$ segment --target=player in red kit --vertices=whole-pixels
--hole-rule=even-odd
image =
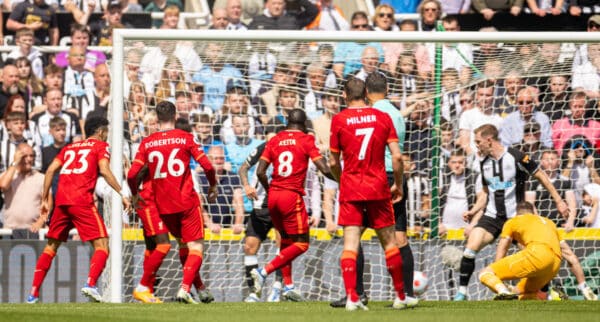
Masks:
[[[167,101],[162,101],[157,105],[156,110],[160,131],[153,134],[143,139],[128,175],[128,182],[134,196],[138,192],[137,177],[143,166],[147,164],[154,194],[154,201],[161,219],[171,233],[188,245],[189,252],[183,268],[183,279],[181,287],[176,296],[177,300],[186,303],[197,304],[190,293],[190,288],[202,264],[204,232],[202,214],[200,208],[200,201],[193,187],[192,174],[189,168],[190,159],[193,157],[202,167],[210,185],[208,197],[208,201],[215,201],[217,194],[217,183],[214,169],[204,153],[202,148],[195,140],[192,134],[179,129],[175,129],[175,120],[176,110],[174,105]]]
[[[283,275],[291,275],[292,261],[307,250],[309,246],[309,220],[303,199],[305,182],[309,161],[312,160],[317,167],[325,176],[332,178],[330,170],[315,144],[315,137],[306,133],[307,116],[302,109],[295,109],[288,113],[288,124],[285,130],[281,131],[267,143],[257,167],[257,176],[260,182],[268,193],[268,208],[274,227],[281,233],[281,244],[279,254],[264,267],[252,270],[251,275],[254,281],[254,292],[259,297],[266,278],[269,274],[281,268]],[[267,173],[267,168],[271,163],[273,167],[272,179],[269,184]],[[284,286],[284,296],[286,291]]]
[[[344,94],[348,108],[335,115],[332,120],[330,142],[331,157],[330,162],[331,171],[340,185],[340,211],[338,223],[344,230],[344,248],[341,258],[341,268],[347,295],[346,309],[351,311],[359,309],[369,310],[360,300],[356,288],[356,260],[363,222],[363,215],[366,214],[369,226],[375,230],[384,249],[387,267],[392,278],[396,294],[393,307],[399,309],[414,306],[419,302],[414,298],[405,296],[402,275],[402,261],[394,233],[394,214],[391,200],[398,201],[402,198],[402,179],[403,173],[401,153],[396,132],[388,114],[367,106],[365,101],[366,93],[365,83],[361,79],[351,78],[345,83]],[[392,166],[394,174],[394,184],[390,190],[385,169],[385,147],[389,147],[392,157]],[[340,157],[344,159],[344,166],[342,171]]]
[[[89,118],[85,123],[85,133],[91,135],[85,140],[65,146],[48,167],[45,177],[42,194],[42,203],[40,211],[42,216],[47,216],[53,208],[53,201],[50,189],[54,174],[59,171],[59,184],[57,189],[54,210],[48,233],[48,242],[36,265],[33,279],[32,288],[26,303],[38,303],[39,290],[61,243],[66,241],[70,230],[75,227],[78,231],[82,241],[90,241],[95,251],[90,261],[90,269],[87,281],[81,292],[91,300],[95,302],[101,302],[102,298],[97,288],[96,283],[104,268],[109,254],[107,232],[103,219],[99,214],[94,202],[93,194],[98,174],[102,175],[110,186],[116,191],[121,191],[121,187],[111,171],[109,164],[110,155],[106,141],[108,133],[108,120],[104,118]],[[129,201],[123,197],[123,204],[126,210],[130,208]]]

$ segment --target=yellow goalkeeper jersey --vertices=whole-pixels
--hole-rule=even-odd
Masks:
[[[556,255],[561,256],[559,233],[555,224],[549,219],[533,214],[526,214],[522,215],[519,215],[509,220],[504,224],[500,238],[510,238],[525,246],[526,247],[531,244],[543,244],[549,247]]]

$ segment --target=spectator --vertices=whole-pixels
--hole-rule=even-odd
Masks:
[[[462,109],[462,111],[461,115],[466,111],[474,108],[474,103],[473,94],[472,90],[464,89],[460,91],[459,101]]]
[[[564,218],[552,203],[552,196],[545,188],[544,190],[538,180],[533,180],[528,182],[525,196],[525,200],[534,204],[539,215],[551,219],[558,227],[564,227],[569,231],[574,227],[577,210],[577,203],[572,181],[567,177],[561,176],[560,162],[560,158],[555,150],[544,150],[541,156],[540,168],[546,175],[557,191],[569,207],[570,218]]]
[[[81,118],[85,118],[89,112],[94,109],[94,91],[95,85],[93,73],[84,68],[86,58],[85,49],[82,47],[76,47],[72,46],[69,51],[68,62],[69,60],[69,65],[65,71],[64,78],[64,93],[66,98],[65,109],[70,109]]]
[[[10,134],[7,128],[5,119],[8,114],[12,112],[20,112],[27,116],[27,112],[25,104],[25,100],[21,96],[17,94],[10,97],[5,112],[4,117],[2,118],[0,126],[1,130],[0,134],[0,138],[4,138],[9,137]],[[36,135],[34,135],[35,124],[32,120],[27,120],[25,124],[25,129],[23,133],[24,138],[29,141],[35,142],[35,145],[41,145]]]
[[[139,144],[142,139],[159,130],[158,125],[158,120],[157,115],[155,111],[149,111],[142,116],[141,120],[134,122],[129,122],[136,125],[132,128],[130,125],[131,141],[131,155],[135,156],[139,148]]]
[[[407,97],[417,93],[425,88],[425,81],[419,76],[417,68],[417,61],[415,55],[412,51],[406,50],[399,54],[394,75],[390,83],[390,98],[395,104],[403,109],[406,107],[406,101]]]
[[[35,154],[34,150],[27,143],[20,143],[14,155],[14,160],[7,169],[0,177],[0,188],[4,194],[5,200],[3,210],[3,217],[4,228],[13,229],[11,239],[38,239],[38,230],[44,226],[46,218],[40,217],[39,209],[41,205],[42,193],[42,188],[44,180],[44,175],[33,169]]]
[[[54,64],[48,64],[44,69],[44,77],[42,81],[45,92],[49,91],[51,89],[58,89],[62,91],[63,87],[64,79],[64,70],[56,65]],[[27,105],[27,109],[26,113],[30,119],[36,114],[44,112],[46,108],[44,104],[44,93],[38,94],[34,93],[33,92]]]
[[[170,56],[165,63],[160,80],[155,90],[154,94],[157,104],[164,100],[175,102],[175,96],[178,91],[187,91],[188,87],[181,63],[176,56]]]
[[[108,65],[104,63],[97,66],[94,72],[94,82],[95,86],[92,106],[92,110],[108,110],[108,106],[111,98],[110,93],[111,81],[109,69]],[[86,114],[81,116],[82,119],[85,119],[89,116]]]
[[[42,55],[39,50],[33,47],[34,39],[34,31],[27,29],[21,29],[16,32],[15,38],[15,42],[18,47],[16,48],[7,55],[7,58],[11,58],[15,60],[21,57],[27,58],[31,66],[32,72],[37,78],[42,79],[44,74],[43,73],[44,61],[43,63]]]
[[[475,108],[463,112],[459,121],[459,134],[458,145],[470,156],[477,152],[474,140],[474,130],[479,127],[485,124],[491,124],[499,128],[502,122],[502,118],[498,115],[494,113],[493,105],[492,105],[494,97],[494,81],[487,80],[477,85],[475,93]]]
[[[180,16],[180,8],[175,5],[168,5],[164,10],[163,22],[161,26],[160,25],[160,29],[178,29],[178,27]]]
[[[220,140],[227,144],[231,143],[236,140],[236,136],[241,134],[235,134],[235,127],[233,123],[233,116],[240,115],[247,119],[248,126],[248,130],[245,134],[252,138],[254,138],[257,131],[257,126],[255,118],[256,112],[250,105],[244,88],[233,85],[227,90],[226,99],[222,109],[217,114],[215,122],[218,126],[214,128],[215,133],[219,133]]]
[[[385,4],[381,4],[376,7],[374,16],[373,17],[374,29],[378,31],[398,31],[400,30],[395,20],[395,10],[389,5]],[[397,63],[399,54],[404,51],[404,46],[402,43],[384,42],[381,45],[384,52],[384,64],[379,67],[391,73],[396,70],[396,63]]]
[[[429,175],[431,167],[431,153],[433,145],[432,133],[433,133],[431,114],[433,107],[427,92],[414,95],[408,98],[409,105],[415,105],[406,122],[406,132],[405,151],[410,154],[416,165],[415,169],[419,174]]]
[[[205,57],[205,62],[201,69],[193,76],[193,81],[203,83],[205,91],[204,103],[215,112],[220,109],[223,104],[228,81],[231,80],[242,80],[243,78],[241,73],[237,68],[230,64],[224,62],[224,48],[222,44],[218,43],[208,43],[204,51]]]
[[[204,104],[204,85],[201,83],[194,83],[190,85],[192,110],[192,114],[207,114],[211,116],[213,115],[213,110]]]
[[[441,79],[442,91],[443,95],[442,100],[441,117],[451,124],[457,125],[460,116],[462,112],[459,90],[460,86],[459,75],[457,70],[453,68],[448,68],[442,71]]]
[[[90,17],[93,12],[101,12],[101,6],[99,3],[97,4],[95,0],[62,0],[61,3],[65,10],[66,11],[71,13],[75,22],[82,25],[87,25],[88,21]]]
[[[540,125],[535,122],[530,122],[525,124],[524,129],[523,137],[522,141],[512,146],[516,149],[528,155],[530,159],[534,161],[539,163],[541,159],[541,154],[544,149],[543,148],[540,140],[541,136]]]
[[[597,171],[600,167],[600,159],[597,158],[594,149],[589,140],[582,135],[576,135],[569,139],[565,144],[562,150],[563,153],[562,158],[563,160],[562,175],[572,180],[574,184],[574,189],[576,194],[577,204],[580,208],[582,201],[582,197],[583,187],[589,183],[600,183],[600,176]]]
[[[27,122],[25,113],[16,111],[12,111],[4,117],[3,123],[6,128],[7,133],[2,133],[0,140],[0,154],[1,158],[0,163],[0,172],[3,171],[13,158],[19,144],[22,143],[26,143],[32,147],[36,153],[33,164],[34,168],[39,170],[41,167],[41,156],[39,142],[36,142],[29,132],[26,133],[28,122]]]
[[[440,124],[440,169],[442,169],[446,166],[449,159],[453,151],[457,149],[455,145],[455,131],[453,126],[450,122],[442,121]]]
[[[596,146],[600,137],[600,122],[590,119],[586,119],[585,114],[588,107],[588,102],[586,94],[580,91],[572,92],[569,102],[570,115],[556,121],[552,127],[552,139],[554,143],[554,148],[561,154],[566,142],[576,135],[583,135],[591,144],[590,148]]]
[[[270,122],[270,120],[278,114],[278,109],[280,89],[291,85],[292,83],[290,73],[291,67],[286,63],[279,63],[275,69],[273,76],[273,83],[271,88],[260,95],[259,102],[259,112],[261,123],[266,124]],[[295,101],[295,108],[300,108],[300,97],[298,93],[294,91]]]
[[[266,0],[265,5],[265,9],[262,14],[255,17],[249,25],[248,29],[269,30],[298,30],[307,26],[318,14],[318,8],[308,0],[298,0],[296,1],[299,7],[303,9],[298,12],[286,12],[286,0]]]
[[[176,118],[182,118],[189,121],[193,107],[191,99],[191,94],[187,91],[177,91],[175,94]]]
[[[362,67],[361,58],[363,52],[366,47],[374,47],[379,55],[379,63],[383,62],[383,48],[381,47],[381,43],[375,42],[364,43],[344,42],[338,44],[334,52],[333,69],[338,78],[343,78],[351,72],[358,70]],[[356,11],[351,18],[351,31],[367,31],[372,29],[369,23],[367,14],[362,11]]]
[[[66,142],[70,142],[78,140],[81,138],[81,129],[78,115],[62,110],[63,94],[60,89],[51,89],[46,92],[45,96],[46,112],[35,115],[32,119],[36,124],[36,133],[41,139],[42,148],[47,146],[53,144],[53,138],[49,131],[49,122],[53,117],[58,116],[64,119],[67,125]]]
[[[250,95],[253,99],[259,94],[264,80],[271,80],[277,64],[277,58],[267,46],[256,46],[248,62],[248,67],[247,72],[249,80],[250,90]]]
[[[279,87],[278,97],[277,114],[273,117],[265,124],[264,129],[264,135],[275,134],[286,127],[288,114],[290,111],[294,109],[297,104],[297,95],[296,91],[288,87]],[[308,131],[313,131],[312,121],[309,118],[306,123],[306,127]]]
[[[500,11],[507,11],[514,16],[518,16],[520,14],[523,7],[523,0],[498,1],[488,0],[472,0],[472,4],[475,11],[482,14],[485,20],[491,20],[496,13]]]
[[[415,170],[416,167],[413,160],[412,154],[406,153],[402,154],[404,169],[404,178],[407,183],[408,191],[408,195],[402,197],[407,199],[406,205],[407,213],[408,228],[418,233],[420,233],[426,226],[426,220],[429,215],[429,211],[431,208],[431,203],[430,184],[429,179],[426,175]]]
[[[498,81],[499,85],[496,89],[497,94],[494,102],[495,110],[502,118],[517,110],[517,98],[518,92],[524,87],[524,80],[520,76],[520,72],[513,70],[507,73],[505,78]],[[534,104],[537,104],[537,99],[536,97]]]
[[[473,50],[471,44],[462,43],[452,45],[448,44],[443,44],[442,49],[442,55],[444,58],[442,62],[442,69],[455,68],[459,73],[459,78],[462,84],[466,84],[470,79],[472,72],[470,65],[473,60]],[[442,24],[446,32],[460,32],[460,26],[456,16],[447,16],[442,19]],[[435,45],[428,42],[427,47],[429,54],[430,63],[433,65],[435,61]]]
[[[315,18],[305,29],[314,30],[344,31],[349,30],[349,25],[340,7],[334,4],[332,0],[321,0],[316,3],[319,12]]]
[[[524,128],[526,123],[534,122],[540,125],[541,133],[541,143],[546,148],[552,148],[552,133],[550,120],[543,112],[535,111],[536,105],[535,93],[529,88],[524,88],[518,91],[517,100],[518,110],[511,113],[504,119],[500,128],[500,139],[503,145],[508,146],[521,142],[524,137]]]
[[[442,218],[439,230],[439,234],[444,234],[450,229],[458,229],[465,228],[467,225],[463,218],[463,214],[471,208],[475,203],[475,198],[476,194],[481,188],[481,182],[475,172],[466,167],[466,153],[460,149],[452,151],[447,163],[443,176],[440,192],[440,205],[442,205],[440,212]]]
[[[222,145],[223,143],[215,137],[213,129],[213,123],[210,114],[193,114],[191,118],[191,122],[194,135],[202,146],[205,153],[208,153],[208,148],[214,145]]]
[[[153,12],[164,12],[166,8],[173,5],[178,7],[180,11],[183,11],[183,6],[180,0],[154,0],[145,7],[144,11],[152,13]],[[153,28],[159,28],[163,23],[162,19],[153,20]],[[112,0],[111,4],[115,2],[115,0]]]
[[[512,52],[500,46],[500,44],[496,42],[484,42],[479,44],[479,48],[473,51],[473,65],[478,69],[479,73],[483,70],[486,62],[491,59],[499,57],[506,57],[513,53]],[[479,32],[498,32],[497,28],[491,27],[484,27],[479,29]]]
[[[13,95],[18,94],[22,97],[27,101],[28,93],[21,92],[19,89],[19,72],[16,66],[11,64],[8,64],[3,67],[2,72],[2,83],[0,87],[0,115],[4,115],[5,109],[9,98]]]
[[[600,207],[599,203],[600,199],[600,185],[594,183],[584,186],[583,199],[584,209],[581,209],[585,212],[587,212],[582,220],[582,222],[586,227],[591,228],[600,228],[600,215],[598,212],[600,211]]]
[[[18,69],[19,73],[19,93],[27,93],[31,97],[35,97],[43,95],[44,87],[42,82],[32,71],[32,66],[29,60],[25,57],[20,57],[15,60],[15,65]],[[30,105],[28,109],[31,109],[31,105]]]
[[[214,8],[212,14],[211,20],[211,24],[208,29],[226,30],[229,23],[227,17],[227,13],[226,9],[222,8]]]
[[[597,74],[600,70],[600,44],[596,43],[591,43],[586,46],[587,52],[587,59],[583,64],[573,67],[572,85],[573,90],[581,90],[585,91],[586,95],[591,98],[600,98],[600,75]]]
[[[420,13],[421,18],[419,31],[431,31],[436,29],[436,21],[440,19],[442,15],[442,9],[440,1],[436,0],[423,0],[417,9],[418,13]]]
[[[244,214],[243,195],[240,180],[237,174],[225,169],[225,151],[222,145],[213,145],[208,150],[207,155],[213,166],[216,172],[218,180],[218,196],[216,201],[212,203],[203,203],[211,218],[213,223],[232,227],[234,234],[240,234],[243,230]],[[200,188],[204,196],[208,194],[209,184],[204,175],[198,175],[200,182]]]
[[[43,0],[34,0],[32,1],[25,1],[17,5],[11,12],[6,24],[7,30],[17,31],[23,29],[28,29],[34,31],[36,45],[49,45],[54,46],[58,45],[59,36],[58,23],[55,8],[51,7]]]
[[[563,6],[564,0],[544,1],[546,0],[527,0],[527,4],[531,12],[532,13],[537,16],[542,17],[546,16],[548,13],[555,16],[560,15],[563,11]]]
[[[375,47],[365,47],[362,52],[361,57],[361,67],[357,70],[355,70],[349,74],[353,76],[364,81],[365,81],[368,75],[375,72],[385,73],[382,71],[380,71],[379,67],[380,59],[380,55]]]
[[[136,48],[132,48],[127,51],[125,55],[125,66],[124,75],[125,73],[124,82],[124,93],[130,93],[130,88],[132,83],[136,82],[141,81],[140,63],[142,58],[142,52]]]
[[[142,5],[138,4],[136,0],[132,1],[128,0],[116,0],[120,2],[123,14],[124,13],[143,13],[144,11]]]
[[[112,30],[115,28],[132,27],[122,22],[123,9],[120,2],[117,0],[111,0],[104,11],[102,19],[90,24],[90,31],[93,36],[92,43],[99,46],[105,46],[109,43],[112,43]]]
[[[566,112],[568,111],[568,86],[569,88],[568,77],[565,75],[552,75],[547,82],[549,82],[546,90],[542,95],[542,102],[539,110],[544,113],[554,122],[566,116]]]
[[[307,66],[306,70],[307,76],[307,92],[304,97],[304,110],[311,121],[323,114],[323,109],[322,94],[324,89],[326,77],[325,70],[319,62],[313,62]]]
[[[96,66],[106,62],[106,57],[104,53],[100,51],[90,50],[88,49],[92,36],[92,35],[89,25],[73,24],[71,27],[71,45],[75,47],[83,47],[86,56],[84,68],[93,72]],[[68,67],[68,51],[57,53],[55,61],[58,66],[64,68]]]
[[[576,67],[585,63],[589,61],[588,56],[587,44],[581,44],[577,49],[573,58],[573,63],[572,68],[574,71]],[[596,14],[589,17],[587,21],[587,32],[596,32],[600,31],[600,15]],[[577,7],[575,6],[570,6],[570,8]],[[580,13],[576,15],[579,16]]]
[[[334,49],[331,44],[320,44],[317,50],[317,54],[320,62],[325,70],[326,77],[325,84],[325,88],[337,88],[337,79],[334,71],[333,70],[333,61]]]
[[[226,7],[227,16],[228,24],[226,29],[231,30],[247,30],[248,26],[241,21],[242,11],[242,5],[241,0],[227,0]]]
[[[66,144],[65,137],[66,139],[66,130],[67,124],[62,117],[55,117],[50,119],[49,126],[49,132],[53,139],[53,143],[41,149],[41,157],[42,163],[41,172],[45,173],[48,168],[50,164]],[[58,175],[56,175],[56,183],[58,180]],[[55,187],[53,184],[53,192]]]

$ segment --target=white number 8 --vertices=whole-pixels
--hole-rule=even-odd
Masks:
[[[184,174],[185,169],[185,165],[182,160],[175,158],[180,148],[177,148],[172,150],[169,156],[167,164],[167,170],[169,175],[174,177],[178,177]],[[149,155],[149,162],[153,163],[155,159],[157,165],[154,174],[154,179],[161,179],[167,177],[167,172],[161,172],[163,165],[164,161],[164,157],[162,153],[158,151],[152,151]]]
[[[280,154],[278,159],[279,163],[278,170],[279,175],[283,177],[287,177],[291,175],[293,170],[292,165],[293,158],[293,154],[289,151],[285,151]]]

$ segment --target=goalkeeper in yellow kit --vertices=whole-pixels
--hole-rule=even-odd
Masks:
[[[498,294],[493,298],[498,300],[523,299],[536,299],[538,291],[556,275],[560,267],[561,255],[559,234],[555,225],[551,220],[534,214],[533,205],[527,202],[520,202],[517,206],[517,216],[507,221],[503,227],[497,249],[495,262],[483,269],[479,276],[481,282]],[[513,240],[522,246],[522,250],[510,256],[505,256]],[[501,281],[520,279],[513,292]]]

